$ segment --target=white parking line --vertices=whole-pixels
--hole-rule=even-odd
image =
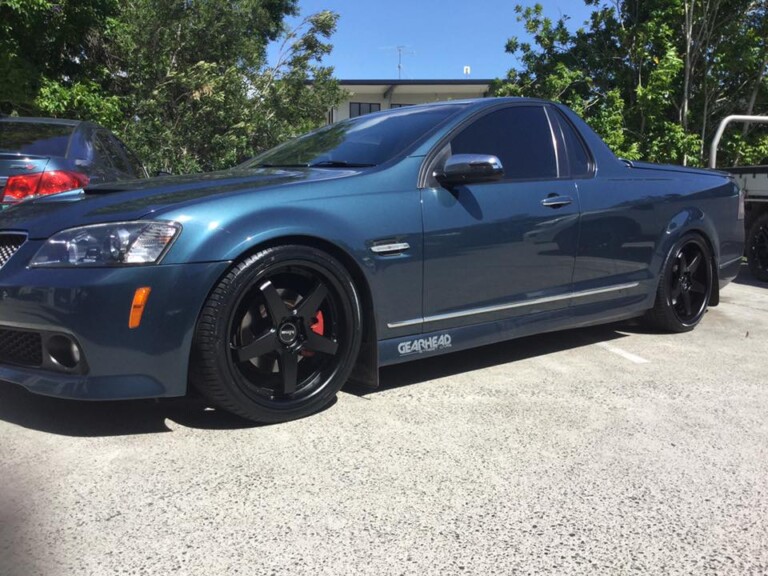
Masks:
[[[639,356],[623,350],[607,343],[597,343],[597,345],[603,348],[608,351],[618,355],[634,363],[639,364],[649,363],[649,360],[646,359]]]

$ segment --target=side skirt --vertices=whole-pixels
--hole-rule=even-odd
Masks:
[[[614,300],[609,303],[601,302],[557,310],[499,320],[478,324],[383,340],[378,342],[379,366],[385,366],[476,347],[536,334],[609,323],[637,317],[645,313],[648,299],[644,293]]]

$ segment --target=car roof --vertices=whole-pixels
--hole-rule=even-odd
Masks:
[[[525,97],[486,97],[482,98],[461,99],[453,100],[447,100],[409,105],[407,108],[416,110],[421,109],[431,109],[449,106],[460,106],[468,110],[476,110],[499,105],[505,103],[519,103],[523,104],[527,103],[552,104],[552,102],[544,99]],[[371,113],[364,116],[375,115],[386,115],[392,113],[397,113],[403,108],[394,108]]]
[[[98,126],[92,122],[70,119],[39,117],[24,117],[0,116],[0,122],[39,124],[43,124],[69,126],[76,128],[83,126]]]
[[[421,107],[436,107],[448,105],[473,105],[477,106],[498,104],[502,102],[515,103],[552,103],[548,100],[529,97],[516,97],[504,96],[502,97],[489,97],[449,100],[445,100],[414,105]]]

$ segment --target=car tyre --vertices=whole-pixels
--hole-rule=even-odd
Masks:
[[[647,313],[646,320],[654,327],[673,332],[684,332],[692,330],[701,320],[706,311],[712,292],[714,277],[714,271],[711,252],[705,240],[697,234],[687,234],[678,240],[670,251],[665,260],[660,277],[654,307]]]
[[[747,238],[746,251],[749,270],[754,278],[764,282],[768,282],[768,212],[757,218],[750,228]]]
[[[222,278],[209,295],[197,322],[190,362],[190,382],[201,394],[218,407],[258,423],[275,423],[296,419],[315,413],[331,403],[351,372],[360,347],[362,318],[360,301],[353,280],[345,268],[333,257],[315,248],[295,244],[265,249],[240,261]]]

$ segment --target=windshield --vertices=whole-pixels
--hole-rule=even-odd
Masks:
[[[359,167],[380,165],[393,158],[461,109],[462,105],[451,105],[405,108],[378,114],[362,116],[336,123],[295,139],[262,154],[243,164],[241,168],[313,166],[331,168],[338,167]]]
[[[0,122],[0,152],[6,152],[39,156],[66,156],[67,149],[70,137],[75,127],[71,125],[22,122]]]

